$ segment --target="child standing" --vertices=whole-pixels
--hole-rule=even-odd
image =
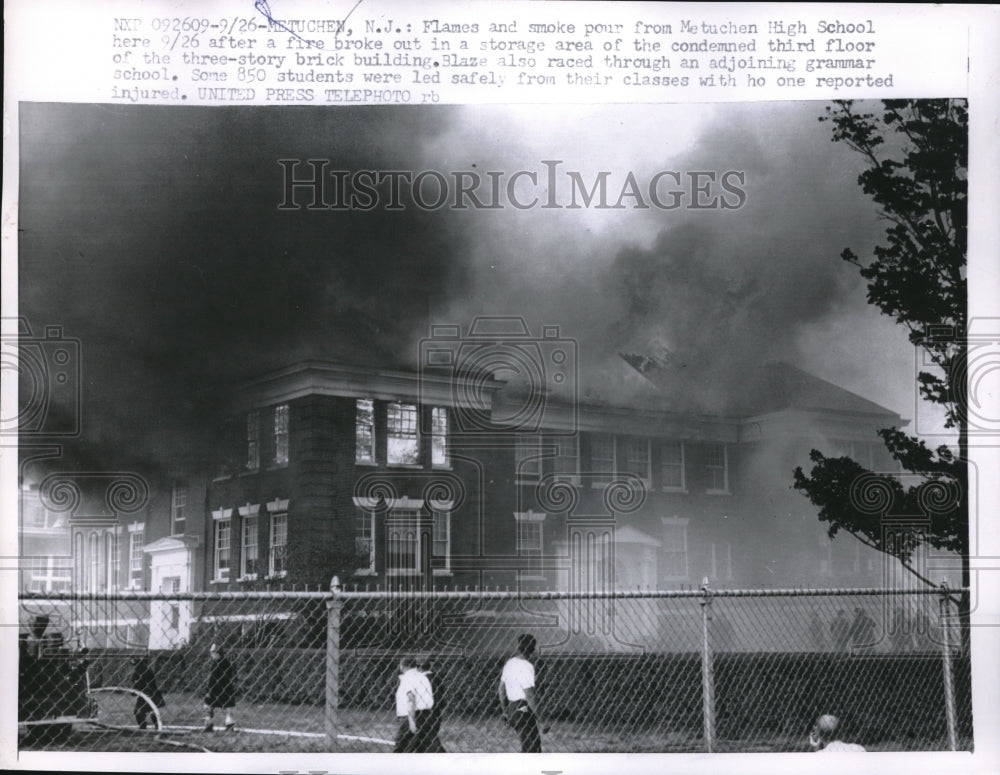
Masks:
[[[204,699],[204,732],[212,732],[214,728],[214,712],[216,708],[225,709],[225,731],[234,731],[235,724],[232,712],[235,706],[236,698],[236,670],[222,649],[218,644],[213,643],[210,649],[210,667],[207,690]]]

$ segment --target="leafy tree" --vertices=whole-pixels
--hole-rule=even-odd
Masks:
[[[833,141],[844,143],[866,160],[857,182],[878,206],[881,217],[888,221],[883,244],[875,247],[871,258],[863,260],[848,248],[840,257],[857,268],[867,283],[867,301],[909,329],[909,340],[924,351],[935,368],[918,373],[921,397],[942,408],[946,425],[957,437],[957,450],[945,445],[929,448],[924,441],[892,427],[879,432],[890,454],[909,475],[901,478],[873,473],[848,457],[829,457],[812,449],[810,475],[796,468],[793,485],[819,507],[819,519],[828,523],[831,538],[844,529],[869,546],[898,558],[910,572],[932,585],[911,562],[920,544],[959,553],[963,559],[963,585],[968,585],[968,538],[966,348],[967,158],[968,147],[967,108],[965,100],[885,100],[879,112],[861,112],[852,101],[836,101],[819,120],[832,123]],[[920,528],[900,535],[883,534],[883,517],[887,515],[923,515],[928,520]]]

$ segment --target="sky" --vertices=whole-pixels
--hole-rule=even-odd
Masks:
[[[784,360],[912,419],[914,412],[914,352],[901,328],[866,304],[863,280],[838,256],[846,246],[867,257],[886,226],[856,183],[861,161],[820,122],[823,102],[716,105],[505,106],[313,108],[195,107],[22,104],[19,232],[19,307],[36,336],[49,324],[80,341],[82,439],[66,447],[69,466],[153,464],[181,454],[209,432],[214,402],[239,380],[305,358],[414,369],[431,324],[469,325],[477,315],[520,316],[536,337],[544,326],[559,326],[559,336],[575,341],[582,397],[624,401],[632,375],[617,353],[665,354],[695,374],[706,406],[722,406],[755,367],[772,360]],[[514,192],[519,200],[549,201],[546,161],[557,170],[555,198],[566,205],[571,172],[589,185],[604,171],[613,203],[631,173],[641,189],[660,171],[738,171],[745,199],[737,209],[636,208],[637,198],[622,198],[623,209],[516,207],[424,210],[408,199],[400,209],[278,209],[285,195],[281,158],[302,160],[328,160],[328,170],[432,171],[451,179],[453,171],[493,172],[505,182],[521,170],[538,175],[536,188],[522,176]]]

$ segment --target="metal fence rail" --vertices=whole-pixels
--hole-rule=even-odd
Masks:
[[[505,723],[497,694],[498,676],[523,632],[537,638],[536,683],[547,751],[806,751],[809,731],[817,715],[830,712],[841,718],[843,736],[872,750],[942,750],[972,747],[970,663],[956,603],[962,590],[710,590],[607,592],[535,592],[488,590],[345,589],[335,585],[330,591],[85,595],[22,595],[20,602],[19,726],[23,748],[58,750],[176,750],[176,746],[205,750],[254,751],[391,751],[398,727],[395,699],[401,657],[412,656],[429,676],[440,718],[440,739],[447,751],[519,751],[518,735]],[[234,706],[213,711],[213,732],[204,732],[213,643],[222,648],[237,678]],[[141,675],[144,657],[154,678]]]

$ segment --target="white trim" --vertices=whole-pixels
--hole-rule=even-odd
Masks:
[[[144,531],[145,527],[145,522],[134,522],[128,525],[128,532],[132,533]]]
[[[388,510],[396,509],[415,510],[422,510],[425,505],[425,501],[418,499],[413,499],[408,497],[384,499],[385,505]],[[371,511],[376,510],[379,500],[370,497],[352,496],[352,502],[356,507]],[[440,507],[440,510],[451,510],[454,501],[431,501],[428,503],[439,504],[446,504],[448,508]],[[436,505],[431,508],[439,508]]]
[[[218,520],[231,519],[233,511],[233,508],[221,508],[212,511],[212,520]]]
[[[287,512],[289,503],[289,499],[275,499],[274,501],[266,502],[266,508],[268,512]]]
[[[257,516],[260,508],[259,504],[247,504],[247,505],[238,507],[238,512],[240,517]]]
[[[527,512],[514,512],[514,517],[516,521],[539,522],[544,522],[547,516],[547,513],[539,512],[535,512],[529,509]]]

